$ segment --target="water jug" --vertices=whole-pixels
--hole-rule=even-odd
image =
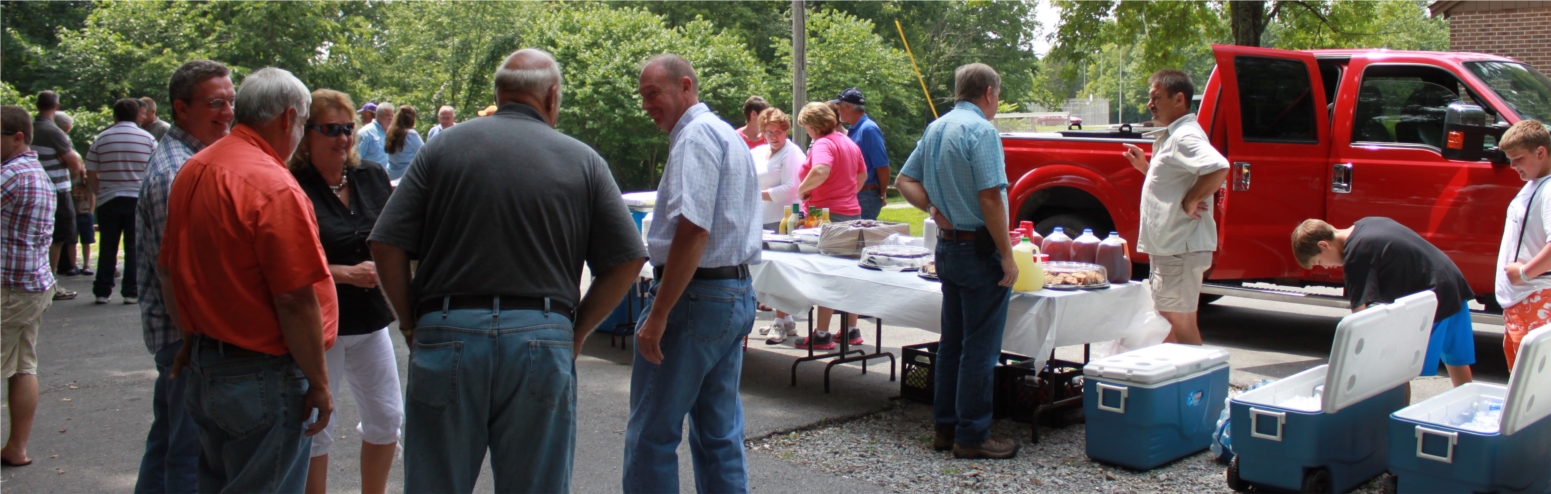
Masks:
[[[1073,241],[1072,254],[1071,261],[1090,263],[1095,263],[1096,252],[1101,240],[1095,236],[1091,229],[1084,229],[1082,234]]]
[[[1018,276],[1013,287],[1013,291],[1028,292],[1037,291],[1043,288],[1044,282],[1044,276],[1042,265],[1036,262],[1035,259],[1039,252],[1039,248],[1034,245],[1029,238],[1025,237],[1013,248],[1013,256],[1019,270]]]
[[[1040,247],[1041,252],[1048,254],[1052,262],[1070,261],[1072,254],[1072,239],[1065,234],[1063,228],[1059,226],[1054,228],[1051,234],[1043,239],[1042,245]]]
[[[1096,263],[1106,268],[1110,284],[1119,284],[1128,282],[1131,277],[1132,265],[1129,255],[1127,242],[1119,236],[1117,232],[1112,231],[1098,246],[1096,250]]]
[[[933,219],[929,217],[923,221],[923,243],[926,248],[931,249],[934,253],[938,238],[938,229],[937,225]]]

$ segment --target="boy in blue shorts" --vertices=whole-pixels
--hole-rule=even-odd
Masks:
[[[1292,236],[1293,250],[1299,264],[1307,269],[1317,266],[1328,268],[1345,267],[1345,292],[1355,313],[1371,305],[1393,303],[1396,299],[1425,290],[1433,290],[1438,302],[1426,358],[1423,363],[1422,377],[1436,375],[1439,360],[1443,362],[1454,385],[1459,386],[1472,381],[1471,365],[1475,363],[1473,331],[1468,303],[1474,296],[1460,270],[1444,253],[1410,229],[1388,218],[1370,217],[1358,220],[1350,228],[1337,230],[1322,220],[1308,219],[1296,228]]]

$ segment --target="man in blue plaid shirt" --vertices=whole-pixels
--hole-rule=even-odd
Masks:
[[[145,343],[153,356],[159,373],[154,386],[153,412],[155,417],[147,439],[135,492],[195,492],[200,447],[197,427],[184,409],[184,386],[170,384],[168,374],[183,341],[182,334],[173,325],[168,315],[159,277],[155,271],[166,223],[168,198],[175,176],[187,160],[202,149],[227,135],[233,120],[234,87],[227,66],[208,60],[194,60],[184,64],[174,72],[169,82],[169,94],[174,116],[172,125],[151,155],[139,195],[136,226],[138,240],[138,285]]]
[[[0,173],[0,223],[3,227],[3,252],[0,256],[0,291],[4,309],[0,311],[0,351],[3,355],[3,376],[7,380],[11,425],[9,438],[0,452],[0,464],[7,466],[23,466],[31,463],[26,450],[38,398],[36,343],[43,313],[52,303],[55,281],[49,260],[49,249],[52,239],[57,196],[52,182],[29,144],[35,131],[27,111],[18,106],[4,106],[0,111],[3,135],[0,139],[0,154],[5,158]]]

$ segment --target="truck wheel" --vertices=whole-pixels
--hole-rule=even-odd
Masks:
[[[1035,225],[1035,229],[1047,236],[1057,226],[1064,228],[1069,237],[1075,238],[1080,235],[1083,229],[1092,229],[1095,235],[1103,239],[1113,228],[1113,223],[1106,221],[1102,221],[1076,213],[1067,212],[1053,215],[1037,221]]]
[[[1215,294],[1199,294],[1199,306],[1203,306],[1208,305],[1220,299],[1224,296]]]
[[[1227,486],[1232,490],[1236,492],[1245,492],[1249,490],[1249,486],[1239,477],[1239,460],[1236,455],[1230,462],[1225,474]]]
[[[1332,480],[1330,472],[1325,468],[1321,467],[1305,473],[1300,492],[1307,494],[1327,494],[1333,492]]]

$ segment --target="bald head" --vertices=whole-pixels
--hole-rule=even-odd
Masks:
[[[510,103],[521,103],[538,109],[551,126],[555,125],[560,107],[562,79],[560,64],[548,53],[540,49],[525,48],[512,53],[495,73],[494,82],[495,99],[498,106]]]
[[[670,133],[685,112],[698,103],[698,79],[691,64],[682,57],[669,53],[665,53],[649,59],[642,67],[638,85],[638,89],[642,102],[642,108],[659,128]]]

